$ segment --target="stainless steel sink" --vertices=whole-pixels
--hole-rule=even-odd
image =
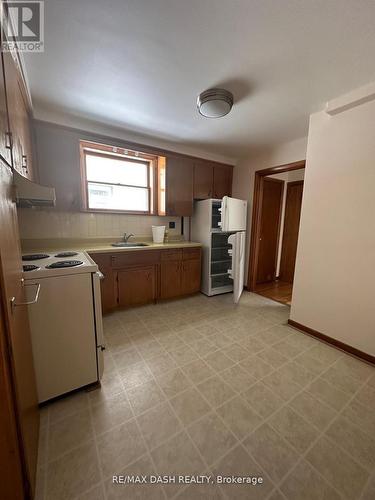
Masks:
[[[116,247],[125,247],[129,248],[142,247],[148,246],[148,244],[144,243],[140,243],[122,242],[114,242],[116,243],[112,243],[111,246]]]

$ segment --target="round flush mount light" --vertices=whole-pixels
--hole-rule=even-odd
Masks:
[[[205,91],[200,94],[197,99],[197,106],[199,113],[203,116],[210,118],[218,118],[227,115],[230,111],[233,105],[233,97],[232,93],[224,89],[217,88],[213,88]]]

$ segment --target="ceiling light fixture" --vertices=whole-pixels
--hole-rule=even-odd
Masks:
[[[197,99],[197,107],[200,114],[205,117],[212,118],[218,118],[227,115],[230,111],[233,105],[233,97],[232,93],[224,89],[216,88],[208,89],[200,94]]]

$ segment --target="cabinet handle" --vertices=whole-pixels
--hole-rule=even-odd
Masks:
[[[22,155],[22,168],[26,170],[27,172],[27,155]]]
[[[6,146],[5,144],[6,149],[12,149],[12,134],[11,132],[7,132],[5,133],[6,139]]]

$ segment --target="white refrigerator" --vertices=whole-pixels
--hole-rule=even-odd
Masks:
[[[233,292],[233,299],[236,304],[239,300],[242,293],[244,282],[245,250],[247,207],[246,201],[225,196],[222,200],[212,199],[195,202],[192,223],[192,239],[201,243],[203,248],[201,291],[209,296],[230,292]]]

